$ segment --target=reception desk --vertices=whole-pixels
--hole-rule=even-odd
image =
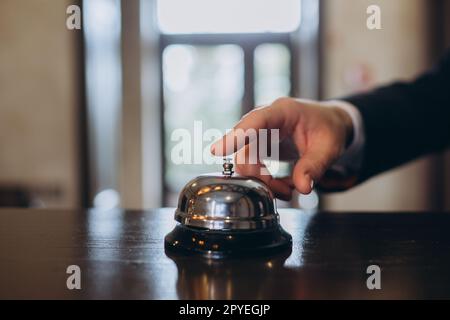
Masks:
[[[164,236],[176,225],[173,217],[174,209],[166,208],[146,211],[113,210],[109,211],[90,210],[70,211],[23,209],[0,209],[0,299],[41,299],[54,298],[63,299],[352,299],[399,299],[450,298],[450,213],[309,213],[291,209],[280,209],[281,224],[293,237],[293,249],[276,255],[222,260],[214,260],[198,257],[167,254],[164,249]]]

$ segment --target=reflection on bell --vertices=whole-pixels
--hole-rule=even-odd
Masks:
[[[247,256],[273,254],[285,250],[290,250],[292,245],[292,237],[279,225],[279,218],[271,191],[263,182],[258,179],[240,176],[233,176],[233,166],[229,161],[225,161],[222,174],[200,176],[190,181],[181,192],[174,219],[180,223],[165,238],[165,249],[174,253],[191,254],[198,254],[211,258],[220,258],[232,256]]]

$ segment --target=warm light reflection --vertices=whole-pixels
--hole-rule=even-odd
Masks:
[[[201,195],[210,191],[211,191],[211,188],[209,187],[204,187],[200,189],[197,193],[197,195]]]

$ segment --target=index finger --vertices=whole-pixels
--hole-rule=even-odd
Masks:
[[[266,106],[254,110],[245,115],[229,132],[211,146],[211,154],[218,156],[222,156],[229,155],[241,149],[257,138],[259,129],[281,129],[285,127],[285,117],[282,109],[272,106]]]

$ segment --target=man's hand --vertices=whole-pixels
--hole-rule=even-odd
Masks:
[[[291,177],[281,178],[275,178],[270,175],[261,175],[260,169],[265,167],[261,160],[256,164],[236,163],[236,170],[239,174],[258,177],[268,185],[277,197],[286,200],[290,199],[294,187],[299,193],[307,194],[311,192],[314,183],[320,180],[329,166],[341,155],[349,141],[351,141],[353,133],[353,128],[351,119],[345,111],[335,106],[336,102],[321,102],[289,98],[279,98],[270,105],[255,109],[244,116],[229,133],[212,145],[211,151],[214,155],[221,156],[227,155],[237,152],[236,156],[248,153],[249,141],[245,141],[242,145],[228,144],[224,141],[237,141],[235,129],[279,129],[280,139],[280,156],[297,153],[301,157],[296,163]]]

